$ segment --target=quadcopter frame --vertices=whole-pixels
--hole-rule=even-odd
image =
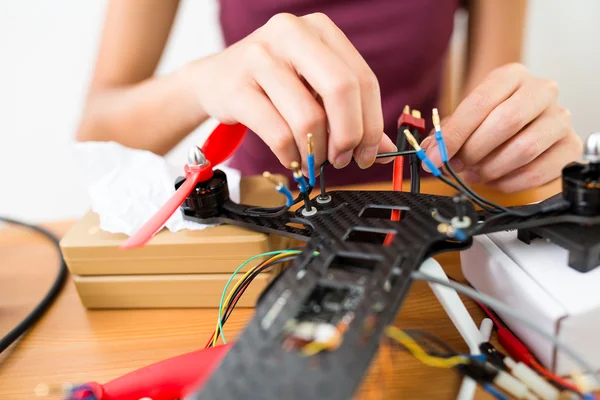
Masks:
[[[202,191],[193,191],[181,207],[186,219],[203,223],[223,223],[306,241],[302,253],[265,289],[257,305],[255,315],[212,375],[189,399],[221,398],[233,399],[252,392],[253,398],[268,399],[326,398],[331,399],[349,399],[356,390],[377,350],[384,328],[393,322],[412,283],[411,273],[419,268],[424,260],[438,253],[468,249],[474,235],[518,228],[520,239],[530,240],[537,236],[549,239],[569,250],[573,268],[586,272],[599,264],[598,251],[600,247],[600,216],[575,214],[573,207],[553,207],[565,202],[565,194],[558,194],[538,204],[508,209],[512,212],[501,215],[476,210],[470,203],[465,203],[462,210],[457,210],[457,204],[452,197],[389,191],[332,191],[311,200],[292,212],[285,207],[280,209],[261,209],[231,202],[226,193],[226,177],[215,172],[215,181],[207,185],[219,189],[220,205],[207,218],[202,199],[207,187],[205,182]],[[339,346],[334,351],[325,351],[309,357],[296,350],[284,349],[283,342],[290,322],[303,313],[317,292],[337,295],[337,307],[351,317]],[[432,210],[437,210],[437,215],[449,220],[458,214],[472,221],[472,228],[462,240],[452,237],[432,215]],[[311,316],[317,320],[329,320],[335,317],[322,311]],[[391,221],[391,210],[400,210],[400,221]],[[393,235],[391,243],[384,245],[384,236]]]

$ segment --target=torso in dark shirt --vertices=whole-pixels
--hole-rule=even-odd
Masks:
[[[315,12],[324,12],[342,30],[367,62],[377,77],[380,84],[386,133],[395,141],[397,120],[405,105],[421,110],[429,128],[432,108],[437,107],[445,56],[453,28],[454,13],[460,0],[220,0],[220,20],[226,46],[235,43],[266,23],[274,15],[281,12],[291,13],[299,16]],[[241,170],[244,175],[261,173],[266,170],[291,176],[260,138],[250,131],[243,144],[231,160],[231,166]],[[327,178],[328,185],[338,185],[391,180],[392,164],[374,166],[362,171],[354,162],[347,167],[341,170],[328,169]]]

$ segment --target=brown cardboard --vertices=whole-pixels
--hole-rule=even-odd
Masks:
[[[121,250],[120,246],[128,237],[123,234],[114,234],[99,230],[99,216],[90,211],[68,231],[61,241],[61,248],[83,305],[88,308],[172,308],[201,307],[218,308],[223,288],[233,272],[246,260],[260,253],[289,247],[289,240],[278,236],[272,236],[233,226],[225,225],[212,227],[199,231],[189,231],[171,232],[165,229],[156,234],[146,246],[132,250]],[[241,178],[241,199],[244,204],[272,207],[284,204],[285,199],[274,190],[272,183],[259,176]],[[253,307],[258,296],[270,279],[272,273],[266,272],[256,277],[238,303],[238,307]],[[230,285],[230,289],[247,269],[262,261],[258,258],[242,268]]]
[[[257,254],[282,248],[288,243],[285,239],[233,226],[225,225],[212,227],[199,231],[187,231],[171,232],[165,229],[156,234],[146,246],[138,249],[123,250],[119,247],[128,237],[123,234],[115,234],[103,231],[99,227],[99,217],[90,211],[70,229],[61,241],[62,252],[70,271],[74,274],[82,276],[152,274],[231,273],[244,261]],[[282,205],[285,199],[274,190],[272,183],[261,177],[246,177],[241,180],[241,200],[247,204],[269,207]]]
[[[175,308],[213,308],[218,309],[223,289],[231,275],[227,274],[186,274],[182,275],[155,275],[146,276],[142,275],[91,277],[73,277],[80,299],[85,307],[91,309],[104,309]],[[265,273],[258,275],[248,287],[238,302],[236,307],[254,307],[256,300],[269,281],[271,274]],[[244,274],[239,274],[230,282],[229,291],[233,288],[237,281]]]

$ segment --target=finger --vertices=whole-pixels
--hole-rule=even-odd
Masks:
[[[494,150],[516,134],[529,123],[533,121],[557,99],[558,93],[557,85],[553,81],[534,78],[528,80],[508,99],[496,107],[470,137],[466,141],[457,153],[458,157],[466,167],[475,165],[490,154]]]
[[[469,180],[474,183],[480,182],[484,183],[497,180],[517,169],[532,162],[559,141],[568,135],[573,134],[570,113],[565,109],[559,106],[553,106],[523,130],[493,152],[479,165],[477,176],[471,175]]]
[[[303,17],[316,31],[324,43],[350,68],[357,78],[360,90],[361,107],[362,111],[363,133],[362,140],[354,151],[355,160],[361,168],[366,168],[373,164],[380,144],[383,139],[384,124],[379,83],[374,73],[362,56],[342,31],[324,13],[315,13]],[[389,142],[385,141],[387,147]]]
[[[578,159],[581,153],[582,145],[581,139],[577,135],[573,134],[567,136],[558,142],[546,152],[532,162],[516,170],[504,177],[487,185],[492,188],[507,193],[514,193],[540,186],[547,183],[560,176],[564,167],[569,163]]]
[[[444,128],[443,133],[447,148],[449,158],[453,157],[476,129],[480,126],[493,109],[510,97],[523,83],[527,74],[526,68],[518,64],[511,64],[494,70],[481,84],[460,103]],[[436,166],[441,166],[441,157],[436,143],[431,140],[427,155]]]
[[[231,100],[231,113],[236,116],[237,121],[244,125],[257,134],[269,147],[285,167],[289,168],[291,163],[300,159],[298,151],[292,131],[264,92],[254,88],[249,88],[239,92],[237,96]],[[250,103],[253,107],[247,107]]]
[[[301,162],[302,168],[307,174],[307,134],[312,133],[314,146],[315,164],[319,165],[327,159],[327,125],[325,111],[291,67],[281,60],[275,59],[266,46],[259,43],[249,45],[247,51],[252,53],[248,59],[252,61],[250,68],[253,78],[266,94],[292,131],[298,151],[301,157],[297,161]]]
[[[385,134],[383,134],[378,147],[378,153],[385,153],[394,152],[398,151],[398,149],[390,137]],[[385,164],[389,163],[393,161],[395,157],[390,157],[386,158],[376,158],[375,163],[381,164]]]
[[[308,29],[306,25],[294,16],[283,14],[278,14],[268,23],[272,26],[267,30],[270,35],[276,34],[286,38],[284,44],[277,42],[272,44],[277,48],[276,54],[281,54],[291,63],[298,73],[304,77],[310,85],[321,96],[325,109],[329,126],[328,159],[337,168],[345,167],[351,160],[354,150],[362,140],[363,131],[360,90],[357,78],[350,68],[317,37]]]

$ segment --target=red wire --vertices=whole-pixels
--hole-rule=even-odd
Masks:
[[[536,360],[524,344],[502,324],[496,316],[488,307],[476,300],[473,300],[493,322],[497,329],[498,339],[507,352],[515,359],[523,362],[534,369],[542,375],[564,387],[575,392],[580,393],[580,389],[572,383],[546,369],[540,364]]]
[[[403,174],[404,156],[398,156],[394,158],[393,167],[393,173],[392,190],[397,191],[402,191],[403,179]],[[392,233],[388,233],[385,238],[383,245],[388,247],[392,242],[395,236],[396,235]],[[401,213],[400,210],[392,210],[391,219],[393,221],[399,221]]]

